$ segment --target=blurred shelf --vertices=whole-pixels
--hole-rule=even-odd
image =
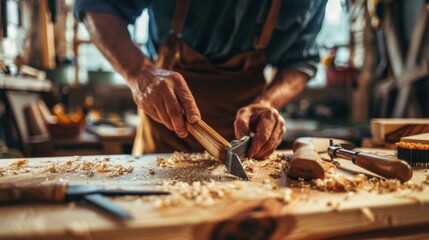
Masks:
[[[33,78],[28,77],[12,76],[0,76],[0,89],[16,90],[27,91],[35,91],[46,92],[51,91],[52,87],[52,83],[48,80],[41,80]]]

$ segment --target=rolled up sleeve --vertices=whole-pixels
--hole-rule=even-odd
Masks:
[[[320,31],[324,17],[326,4],[326,1],[320,1],[318,6],[314,8],[313,13],[308,15],[308,19],[304,20],[299,27],[293,26],[301,29],[291,34],[283,33],[282,38],[284,39],[275,39],[278,48],[276,52],[272,54],[271,64],[280,69],[295,69],[304,73],[310,77],[314,77],[317,71],[317,65],[319,61],[319,52],[315,42],[319,31]],[[275,49],[271,49],[271,51],[275,51]]]
[[[151,0],[138,0],[140,1],[132,0],[76,0],[74,6],[74,16],[81,22],[86,12],[95,12],[108,13],[119,17],[123,19],[128,23],[131,24],[135,22],[136,18],[140,16],[144,8],[146,8],[150,4]]]

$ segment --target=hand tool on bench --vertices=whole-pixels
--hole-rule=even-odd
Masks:
[[[235,140],[230,143],[221,136],[213,129],[209,126],[202,120],[194,124],[186,123],[187,130],[191,133],[198,142],[203,145],[206,150],[217,159],[221,161],[226,167],[229,173],[245,180],[249,180],[240,160],[245,157],[248,149],[250,145],[250,137],[246,136],[239,140]]]
[[[288,175],[297,178],[311,179],[316,178],[323,178],[325,175],[326,165],[318,153],[327,152],[331,158],[338,157],[350,160],[355,164],[369,171],[386,178],[396,178],[402,181],[408,181],[412,176],[412,168],[404,161],[393,158],[375,155],[367,153],[350,151],[355,147],[354,145],[346,140],[311,137],[306,138],[298,138],[293,144],[294,154],[290,162],[288,171]],[[335,140],[335,146],[333,143]]]
[[[412,169],[408,163],[402,160],[395,158],[371,154],[357,151],[353,151],[345,149],[338,145],[333,144],[333,140],[331,138],[330,145],[327,150],[331,159],[338,157],[345,159],[351,160],[354,164],[367,170],[377,174],[383,177],[390,178],[395,178],[403,182],[410,180],[413,174]]]
[[[127,211],[114,203],[104,196],[115,196],[136,195],[140,196],[155,195],[165,195],[170,193],[163,191],[141,190],[121,190],[107,189],[94,185],[69,185],[63,182],[60,182],[43,185],[34,185],[10,183],[2,184],[0,186],[0,205],[18,203],[51,202],[60,202],[77,201],[82,200],[99,208],[109,214],[122,220],[127,220],[132,219],[132,215]]]
[[[319,154],[326,151],[329,146],[329,142],[327,138],[315,137],[302,137],[295,140],[293,144],[293,154],[288,168],[287,175],[293,178],[313,179],[318,178],[324,178],[326,170],[332,165],[323,161]],[[354,144],[350,142],[342,140],[336,139],[336,143],[347,149],[354,149]]]

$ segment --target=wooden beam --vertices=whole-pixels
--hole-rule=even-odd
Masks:
[[[409,43],[408,53],[406,61],[404,76],[398,77],[397,81],[399,92],[395,102],[395,106],[393,114],[393,117],[404,117],[406,114],[406,108],[409,101],[410,93],[412,84],[416,79],[420,79],[422,77],[417,78],[413,75],[420,70],[419,68],[428,75],[427,70],[427,65],[425,64],[416,68],[417,60],[420,48],[421,43],[424,36],[425,31],[428,17],[428,12],[426,8],[422,8],[420,13],[419,18],[414,28],[411,40]],[[405,77],[410,74],[412,76]]]
[[[404,69],[403,57],[402,54],[400,44],[398,37],[398,32],[395,25],[396,19],[393,15],[393,10],[391,6],[386,9],[386,17],[384,29],[386,37],[386,44],[389,61],[394,75],[397,79],[403,73]]]
[[[53,24],[49,17],[48,8],[48,0],[39,0],[39,29],[40,39],[41,61],[41,65],[43,68],[50,69],[55,68],[55,50],[54,31]]]

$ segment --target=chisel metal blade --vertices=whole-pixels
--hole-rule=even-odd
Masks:
[[[225,160],[225,165],[229,173],[243,179],[244,180],[249,180],[248,176],[245,171],[243,167],[240,159],[237,154],[231,153],[229,153],[229,155]]]
[[[239,140],[235,140],[230,143],[231,147],[226,149],[225,164],[226,167],[229,172],[230,173],[245,180],[249,180],[248,176],[245,171],[242,164],[241,159],[242,159],[246,156],[250,143],[251,138],[248,136],[246,136]]]

